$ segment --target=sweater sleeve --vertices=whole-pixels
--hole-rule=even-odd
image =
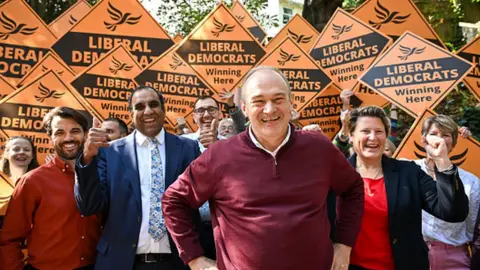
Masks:
[[[185,171],[165,192],[162,199],[162,208],[166,226],[172,237],[178,249],[181,258],[186,265],[192,260],[205,254],[200,243],[199,237],[191,218],[193,209],[197,209],[213,196],[215,185],[215,178],[212,172],[216,171],[211,161],[210,151],[207,149],[202,155],[190,164]]]
[[[336,230],[335,234],[336,242],[349,246],[353,248],[358,234],[359,233],[364,210],[364,192],[363,181],[361,177],[348,162],[342,153],[332,145],[331,156],[332,168],[331,183],[331,187],[337,196],[337,203],[336,205],[337,217],[335,225]]]

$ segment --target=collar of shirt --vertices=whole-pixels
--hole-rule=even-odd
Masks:
[[[292,126],[288,125],[288,130],[286,136],[281,144],[272,152],[268,150],[264,147],[258,141],[255,137],[253,133],[251,125],[249,125],[249,134],[250,138],[255,145],[257,147],[265,151],[274,157],[276,157],[276,155],[281,148],[287,143],[290,137],[291,133],[291,127]]]
[[[150,142],[149,137],[146,136],[137,130],[136,132],[135,130],[136,142],[137,144],[142,147],[142,146],[146,146],[150,145]],[[161,130],[155,137],[160,144],[162,145],[165,141],[165,132],[163,128]]]
[[[74,168],[71,167],[67,162],[63,160],[55,154],[54,157],[53,161],[52,159],[53,164],[63,172],[69,172],[74,173]]]

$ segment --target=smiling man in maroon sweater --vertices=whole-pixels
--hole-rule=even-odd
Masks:
[[[166,224],[178,248],[181,258],[193,269],[235,269],[242,270],[267,269],[296,269],[348,269],[350,252],[359,231],[364,207],[364,192],[362,179],[348,163],[345,158],[326,137],[317,132],[295,131],[289,124],[293,106],[288,82],[282,73],[271,67],[257,67],[249,72],[244,80],[242,90],[242,110],[250,120],[250,127],[244,132],[227,140],[220,141],[212,145],[196,160],[187,169],[168,189],[163,196],[163,210]],[[190,208],[198,208],[206,202],[210,202],[211,215],[217,253],[217,262],[207,259],[204,255],[189,217]],[[336,230],[337,243],[333,245],[329,238],[330,226],[327,215],[326,203],[327,193],[331,189],[338,195]]]

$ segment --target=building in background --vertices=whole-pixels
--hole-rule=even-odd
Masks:
[[[277,15],[279,23],[279,27],[273,27],[267,31],[268,38],[274,37],[293,16],[297,14],[302,14],[304,1],[302,0],[268,0],[268,11],[270,15]]]

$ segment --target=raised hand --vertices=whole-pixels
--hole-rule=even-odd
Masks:
[[[231,91],[231,92],[224,90],[222,91],[220,91],[219,94],[220,98],[230,107],[234,107],[235,105],[234,101],[235,91]]]
[[[99,120],[95,116],[93,119],[93,126],[89,130],[84,146],[83,157],[83,164],[87,164],[91,162],[91,161],[98,153],[98,149],[101,147],[109,147],[108,140],[108,133],[106,129],[100,128],[101,124]]]
[[[452,164],[448,156],[448,149],[445,141],[442,137],[431,135],[422,136],[422,143],[429,157],[434,161],[439,171],[449,168]]]
[[[218,131],[218,121],[215,119],[213,119],[209,127],[208,125],[204,130],[200,129],[200,135],[199,140],[202,145],[206,148],[212,144],[216,141],[217,141]]]
[[[460,135],[463,138],[467,138],[471,136],[472,134],[470,130],[466,127],[462,127],[459,129]]]
[[[349,108],[351,95],[352,97],[354,94],[354,92],[350,89],[345,89],[341,91],[340,98],[342,102],[343,106],[342,105],[342,110],[348,110]]]

